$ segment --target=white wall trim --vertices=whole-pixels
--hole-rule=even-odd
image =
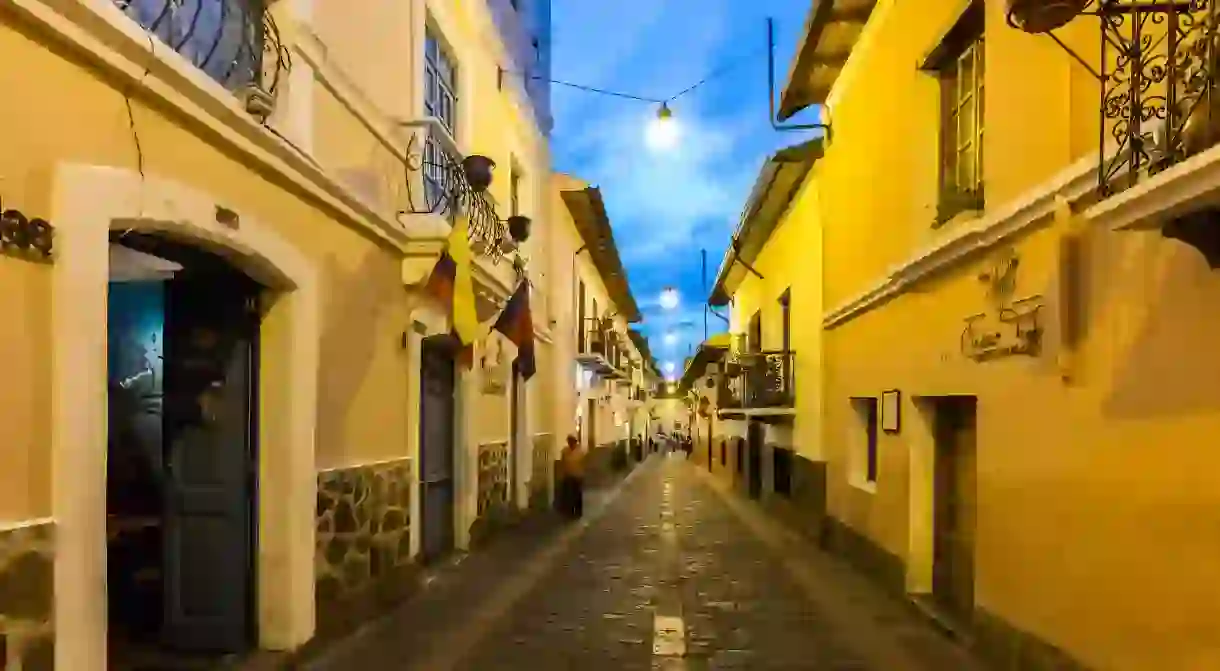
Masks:
[[[1096,189],[1097,157],[1089,156],[1073,164],[1046,182],[1002,206],[991,209],[976,220],[960,222],[960,228],[946,233],[946,238],[921,250],[905,261],[893,267],[886,275],[860,294],[824,314],[822,327],[828,330],[841,325],[899,295],[930,276],[953,266],[971,255],[994,247],[1014,237],[1050,223],[1058,196],[1074,202]]]
[[[215,222],[216,199],[183,184],[123,169],[63,163],[54,171],[51,218],[56,224],[56,256],[52,268],[52,351],[51,358],[53,514],[59,525],[55,570],[56,666],[77,671],[104,671],[106,664],[106,583],[107,307],[110,230],[161,232],[222,252],[273,293],[259,333],[264,356],[260,363],[259,506],[259,537],[256,552],[259,647],[286,651],[304,644],[314,632],[314,511],[316,499],[315,442],[320,333],[320,269],[274,230],[249,216],[242,216],[240,229],[230,229]]]
[[[52,525],[56,523],[55,517],[41,517],[24,520],[7,520],[0,523],[0,533],[39,526]]]
[[[1195,155],[1152,176],[1143,178],[1137,184],[1086,209],[1083,214],[1090,225],[1106,230],[1141,230],[1157,228],[1173,217],[1206,206],[1215,206],[1220,203],[1220,145]]]
[[[412,462],[412,456],[400,456],[364,462],[355,462],[318,469],[316,473],[321,474],[353,469],[360,468],[367,468],[394,464],[402,462]]]
[[[313,159],[285,142],[249,116],[235,98],[167,46],[149,35],[109,0],[12,0],[9,5],[21,20],[27,21],[123,84],[145,92],[149,97],[207,128],[225,148],[235,151],[245,160],[280,177],[335,213],[348,225],[384,243],[399,247],[408,239],[398,223],[373,210],[361,198],[324,171]],[[293,134],[300,129],[287,128],[286,133]],[[293,25],[286,33],[291,41]]]

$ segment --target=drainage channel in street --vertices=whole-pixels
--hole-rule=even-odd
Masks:
[[[681,579],[681,563],[679,539],[675,522],[672,474],[667,472],[663,483],[662,502],[660,513],[660,527],[661,547],[658,580],[660,587],[654,609],[654,624],[653,647],[654,667],[676,670],[686,668],[682,660],[686,653],[686,629],[683,617],[680,583]]]

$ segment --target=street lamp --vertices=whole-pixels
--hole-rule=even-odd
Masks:
[[[663,368],[665,373],[672,376],[676,370],[676,365],[673,361],[668,361],[663,364]]]
[[[681,134],[681,130],[666,102],[662,102],[655,117],[648,125],[646,129],[645,139],[649,148],[655,151],[665,151],[673,149],[678,143]]]
[[[662,308],[668,311],[675,309],[678,305],[680,299],[678,291],[673,287],[666,287],[661,292],[659,301]]]
[[[671,331],[664,334],[664,344],[671,347],[676,344],[677,340],[677,334]]]

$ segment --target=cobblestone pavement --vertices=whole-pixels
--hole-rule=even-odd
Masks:
[[[577,670],[722,669],[841,671],[965,671],[979,668],[964,652],[845,567],[793,539],[749,505],[721,493],[678,457],[650,459],[626,482],[619,494],[581,525],[571,527],[549,540],[546,548],[498,575],[499,586],[485,591],[481,600],[461,605],[467,610],[425,650],[408,642],[419,638],[388,629],[385,635],[371,638],[321,669],[419,669],[423,671]]]

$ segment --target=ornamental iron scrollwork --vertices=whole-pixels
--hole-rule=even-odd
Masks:
[[[258,0],[111,0],[121,11],[155,37],[244,101],[247,112],[263,122],[273,112],[280,83],[285,79],[292,66],[291,56],[273,17]]]
[[[1098,79],[1101,85],[1099,190],[1104,197],[1134,185],[1144,175],[1152,175],[1220,141],[1217,124],[1220,120],[1220,99],[1216,99],[1217,24],[1216,0],[1091,0],[1079,14],[1099,20],[1101,43],[1100,61],[1097,68],[1057,37],[1052,30],[1039,31],[1037,26],[1022,22],[1010,11],[1009,24],[1029,32],[1047,35]]]
[[[48,260],[52,257],[54,232],[50,223],[42,218],[29,218],[18,209],[5,209],[0,203],[0,252],[41,260]]]
[[[464,214],[469,218],[468,235],[472,250],[496,263],[515,247],[506,222],[500,218],[484,190],[475,188],[470,182],[462,161],[451,155],[430,132],[424,132],[426,138],[421,142],[419,133],[412,133],[407,145],[404,172],[408,208],[402,214],[436,214],[452,219]],[[422,179],[422,194],[412,186],[416,183],[412,173],[418,173]]]

